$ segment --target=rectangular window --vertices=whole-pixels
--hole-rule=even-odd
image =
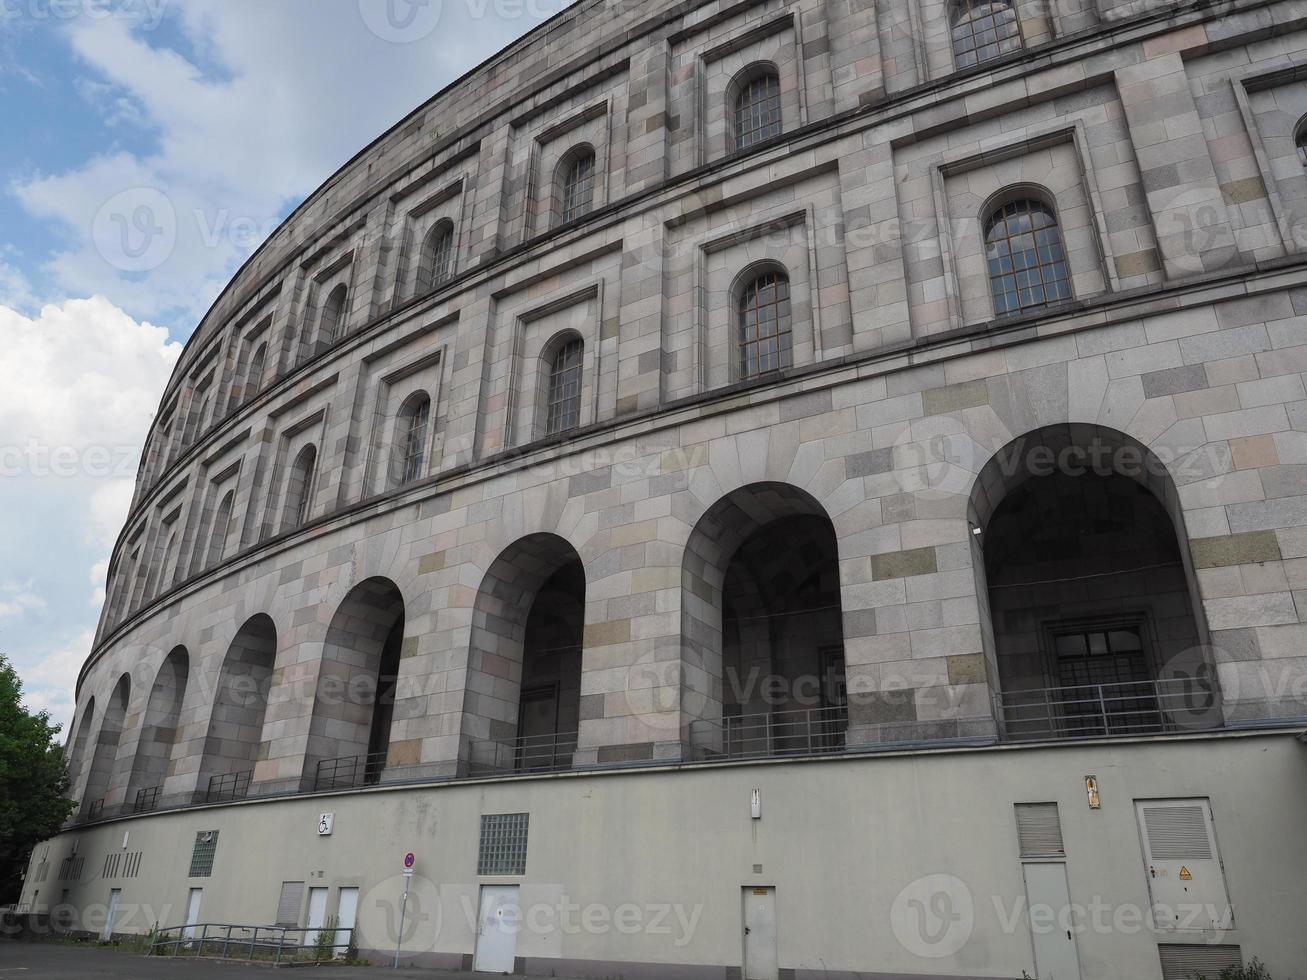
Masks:
[[[527,854],[529,814],[525,813],[510,814],[482,814],[478,866],[478,875],[504,876],[525,874]]]
[[[189,877],[209,877],[212,873],[219,833],[217,830],[197,832],[193,849],[189,873]]]
[[[1057,700],[1069,736],[1093,736],[1157,732],[1163,727],[1144,637],[1143,623],[1092,625],[1073,629],[1055,628],[1052,639]]]
[[[1065,852],[1057,803],[1015,804],[1015,810],[1021,859],[1065,858]]]

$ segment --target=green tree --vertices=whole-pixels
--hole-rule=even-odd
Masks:
[[[33,846],[54,835],[73,810],[74,804],[67,796],[69,782],[63,750],[56,740],[61,726],[51,723],[47,711],[31,713],[23,706],[21,681],[5,656],[0,655],[0,905],[17,901],[21,887],[21,874]]]

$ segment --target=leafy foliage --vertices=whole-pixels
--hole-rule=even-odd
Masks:
[[[67,796],[69,781],[63,751],[56,739],[61,727],[51,723],[47,712],[30,713],[21,702],[21,682],[6,657],[0,655],[0,904],[16,901],[21,889],[21,873],[33,846],[57,833],[75,805]]]

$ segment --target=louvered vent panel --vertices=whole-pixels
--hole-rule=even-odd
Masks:
[[[1211,860],[1213,856],[1202,807],[1187,806],[1172,806],[1144,807],[1143,812],[1150,853],[1154,860]]]
[[[1160,945],[1159,949],[1161,961],[1163,980],[1216,980],[1224,969],[1243,966],[1240,947],[1227,945]]]
[[[1065,853],[1057,804],[1053,803],[1019,804],[1015,806],[1021,858],[1049,858],[1064,857]]]
[[[303,902],[305,887],[305,882],[283,881],[278,907],[276,924],[280,926],[298,926],[300,912]]]

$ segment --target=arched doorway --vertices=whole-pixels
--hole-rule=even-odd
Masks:
[[[157,806],[164,782],[170,773],[170,765],[189,674],[189,656],[184,646],[177,646],[165,659],[158,672],[148,700],[125,802],[131,812],[148,812]]]
[[[741,488],[718,501],[699,520],[687,543],[682,572],[683,704],[692,751],[696,757],[804,754],[842,749],[847,722],[843,635],[837,542],[834,527],[821,505],[805,491],[784,484],[764,483]]]
[[[387,578],[373,577],[354,587],[340,604],[328,628],[323,647],[322,664],[310,728],[313,751],[306,753],[304,777],[317,790],[379,782],[387,765],[397,685],[405,631],[405,603],[397,586]]]
[[[258,614],[247,621],[235,636],[220,670],[197,781],[197,793],[202,800],[216,801],[242,798],[247,795],[260,754],[270,686],[276,658],[277,636],[273,621],[266,614]]]
[[[971,498],[970,515],[990,681],[997,694],[998,721],[1006,739],[1094,737],[1154,733],[1220,724],[1215,688],[1206,652],[1206,635],[1177,492],[1169,472],[1151,451],[1124,433],[1092,425],[1058,425],[1028,433],[1001,450],[980,474]]]
[[[107,702],[95,745],[82,803],[81,814],[91,819],[103,815],[105,800],[115,772],[117,756],[129,704],[131,684],[129,674],[122,674]]]
[[[474,772],[541,771],[571,768],[580,720],[580,689],[586,582],[582,560],[569,543],[553,534],[534,534],[518,541],[502,552],[486,574],[475,603],[464,704],[463,723],[468,768]]]

